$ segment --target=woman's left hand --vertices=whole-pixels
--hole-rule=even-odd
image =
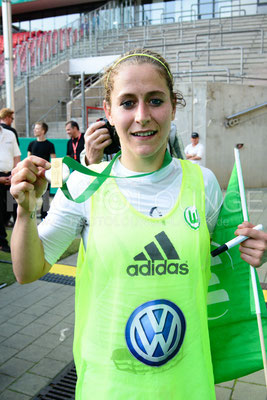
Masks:
[[[263,261],[263,256],[267,249],[267,233],[257,230],[253,229],[254,225],[248,222],[244,222],[238,226],[238,228],[235,232],[236,235],[241,235],[248,236],[248,239],[241,243],[239,249],[241,258],[249,264],[255,267],[259,267],[263,262],[267,261],[267,259]]]

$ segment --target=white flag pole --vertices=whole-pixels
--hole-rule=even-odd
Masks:
[[[262,327],[261,314],[259,299],[257,286],[256,281],[256,271],[254,267],[250,266],[250,270],[252,282],[253,293],[256,311],[260,340],[262,356],[264,368],[265,382],[266,390],[267,388],[267,366],[266,353],[264,339],[263,331]],[[241,205],[243,214],[244,221],[248,221],[248,214],[243,179],[239,151],[236,147],[234,150],[235,155],[235,159],[237,171],[239,187],[241,201]]]

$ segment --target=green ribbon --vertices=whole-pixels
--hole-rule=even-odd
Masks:
[[[100,173],[92,170],[80,164],[80,163],[69,157],[64,157],[62,161],[65,164],[70,168],[84,174],[95,177],[97,179],[94,179],[81,195],[74,199],[71,195],[68,189],[66,182],[63,185],[61,189],[66,198],[77,203],[81,203],[85,201],[91,197],[99,188],[103,184],[107,178],[137,178],[145,176],[150,175],[156,172],[156,171],[145,173],[135,175],[126,177],[114,176],[110,175],[111,170],[113,165],[117,158],[122,154],[120,150],[113,158],[109,163],[105,169]],[[159,170],[169,165],[172,160],[170,153],[166,151],[163,162],[162,166]]]

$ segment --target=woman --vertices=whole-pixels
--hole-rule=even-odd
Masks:
[[[199,400],[215,399],[213,376],[209,344],[206,309],[207,286],[210,275],[210,235],[215,225],[222,198],[218,183],[211,171],[184,161],[169,159],[166,148],[171,122],[174,118],[177,103],[184,103],[181,94],[175,94],[169,66],[161,56],[148,50],[142,49],[125,54],[106,72],[104,109],[110,124],[115,126],[121,145],[121,156],[113,164],[112,175],[126,177],[144,173],[144,177],[108,179],[89,200],[79,205],[68,200],[58,191],[47,217],[37,230],[34,212],[35,202],[45,189],[44,170],[50,167],[45,161],[34,157],[24,160],[16,169],[12,179],[12,193],[19,203],[17,220],[12,240],[13,266],[18,281],[22,283],[33,281],[48,272],[51,266],[78,233],[82,234],[82,247],[79,254],[76,281],[76,310],[74,354],[78,377],[76,398],[80,400],[92,399],[152,399]],[[244,223],[235,233],[251,236],[242,247],[241,256],[253,265],[259,265],[267,241],[265,233],[252,230],[252,224]],[[67,183],[70,191],[75,198],[88,186],[88,177],[74,172]],[[94,168],[100,171],[105,167],[101,164]]]

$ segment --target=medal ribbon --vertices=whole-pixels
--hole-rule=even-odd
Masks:
[[[120,150],[113,158],[104,170],[100,173],[92,170],[80,164],[80,163],[69,157],[64,157],[62,161],[65,164],[70,168],[84,174],[92,176],[96,178],[90,184],[84,191],[81,195],[74,199],[71,195],[68,189],[66,182],[63,185],[61,189],[66,198],[77,203],[81,203],[85,201],[91,197],[99,188],[103,184],[107,178],[136,178],[145,176],[150,175],[156,172],[156,171],[126,177],[122,176],[114,176],[110,175],[112,167],[117,158],[122,154]],[[166,151],[163,162],[162,166],[159,170],[169,165],[172,160],[170,153]]]

